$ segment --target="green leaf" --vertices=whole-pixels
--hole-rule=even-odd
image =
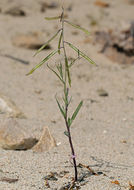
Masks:
[[[56,20],[61,18],[61,16],[58,16],[54,17],[45,17],[46,20]]]
[[[67,131],[64,131],[64,133],[68,138],[69,136],[69,135]]]
[[[59,29],[54,36],[51,36],[53,37],[49,39],[45,44],[40,47],[34,55],[35,56],[43,50],[53,39],[57,36],[60,31]]]
[[[62,11],[60,18],[60,22],[63,20],[64,14]]]
[[[60,79],[63,84],[64,84],[64,82],[62,78],[58,75],[58,73],[47,64],[47,67]]]
[[[77,57],[76,59],[73,59],[69,65],[69,68],[74,65],[75,62],[79,59],[81,58]]]
[[[56,101],[60,110],[60,111],[64,118],[65,118],[65,113],[58,100],[57,99],[56,97]]]
[[[86,29],[74,24],[73,23],[66,20],[64,20],[64,22],[74,27],[75,28],[82,30],[84,32],[89,35],[91,33],[87,30]]]
[[[25,75],[30,75],[31,74],[37,69],[41,66],[54,55],[59,51],[57,50],[56,50],[52,52],[45,58],[37,65],[28,73]]]
[[[65,98],[63,98],[63,100],[65,103],[65,105],[68,105],[68,97],[69,89],[64,86],[64,92]]]
[[[61,32],[58,44],[58,52],[60,55],[60,49],[61,41],[63,34],[63,32]]]
[[[67,57],[65,57],[65,61],[66,69],[68,77],[68,82],[71,87],[71,80],[69,68],[68,61]]]
[[[69,117],[68,120],[68,125],[70,128],[72,121],[71,123],[71,119]]]
[[[80,55],[84,58],[89,62],[92,64],[97,64],[85,54],[82,52],[77,48],[75,46],[68,42],[66,42],[70,47],[78,53],[80,54],[78,55]]]
[[[60,22],[63,18],[63,11],[62,14],[60,16],[52,17],[45,17],[46,20],[55,20],[60,19]],[[64,18],[67,18],[67,15],[65,13]]]
[[[61,63],[57,65],[57,68],[59,72],[62,79],[63,79],[63,71],[62,64]]]
[[[83,103],[83,101],[81,101],[74,112],[72,116],[70,122],[70,126],[72,123],[76,117]]]

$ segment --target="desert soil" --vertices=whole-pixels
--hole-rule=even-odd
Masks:
[[[41,136],[43,126],[48,126],[57,143],[56,147],[47,152],[35,153],[31,150],[23,151],[6,150],[0,149],[0,190],[24,190],[55,189],[59,190],[70,181],[74,174],[73,167],[70,161],[70,148],[68,143],[68,139],[64,134],[65,128],[63,119],[58,109],[55,99],[55,93],[60,100],[62,96],[62,86],[58,80],[50,70],[44,65],[31,75],[26,77],[26,73],[31,69],[53,50],[57,47],[57,38],[52,42],[49,48],[43,51],[34,58],[33,55],[40,44],[46,41],[57,31],[60,26],[59,21],[45,21],[44,16],[55,16],[60,15],[62,5],[65,8],[67,19],[88,29],[91,33],[90,37],[76,29],[66,25],[65,38],[83,51],[95,61],[97,65],[92,65],[82,58],[72,68],[72,86],[70,92],[73,98],[70,110],[70,113],[82,99],[85,102],[76,120],[71,127],[73,141],[76,153],[77,162],[88,166],[99,175],[90,174],[85,180],[85,185],[81,186],[81,190],[107,190],[132,189],[134,184],[134,64],[125,62],[124,64],[120,63],[120,59],[123,55],[123,51],[115,62],[114,55],[110,58],[101,51],[102,46],[100,42],[95,41],[95,31],[102,31],[115,32],[119,35],[118,31],[123,31],[128,29],[134,18],[134,0],[109,0],[105,1],[85,0],[61,1],[25,0],[21,1],[17,0],[0,0],[0,92],[10,98],[25,115],[25,119],[15,119],[23,126],[27,127],[28,132]],[[48,188],[44,177],[51,172],[55,172],[59,173],[63,172],[68,173],[62,177],[57,177],[58,181],[48,180],[50,187]],[[48,62],[54,66],[59,60],[57,55]],[[67,49],[70,58],[76,55],[72,50]],[[3,178],[16,179],[16,181],[2,180]],[[28,36],[25,41],[21,36]],[[34,47],[29,45],[34,41]],[[30,41],[31,36],[36,38]],[[131,60],[134,55],[128,56]],[[85,168],[82,172],[87,172]],[[15,13],[14,8],[18,9]],[[79,172],[82,170],[78,168]],[[24,40],[26,44],[23,44]]]

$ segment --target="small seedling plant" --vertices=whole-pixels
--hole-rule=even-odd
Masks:
[[[64,119],[66,127],[66,131],[64,133],[68,138],[71,150],[71,157],[73,161],[74,171],[74,179],[75,183],[78,179],[78,176],[76,160],[76,156],[72,140],[71,131],[71,126],[77,115],[84,101],[80,101],[80,102],[76,108],[71,116],[70,116],[68,107],[69,108],[71,101],[71,96],[70,98],[69,93],[71,86],[71,77],[70,73],[71,69],[74,64],[78,59],[82,58],[86,59],[89,63],[94,64],[96,63],[92,60],[85,54],[72,44],[69,42],[65,41],[65,37],[64,33],[65,29],[65,24],[69,25],[82,31],[89,35],[89,32],[85,29],[65,19],[64,8],[62,8],[62,12],[60,16],[54,17],[47,17],[44,19],[49,20],[59,20],[61,24],[61,28],[42,46],[37,51],[35,54],[36,55],[42,51],[49,43],[59,35],[59,38],[57,46],[57,50],[52,51],[48,56],[47,56],[38,64],[26,75],[31,75],[34,71],[40,67],[56,54],[62,54],[63,58],[64,58],[64,62],[62,64],[61,62],[55,65],[55,69],[53,69],[47,62],[47,67],[53,72],[62,84],[63,86],[63,90],[62,105],[59,101],[56,96],[56,101],[60,111]],[[70,61],[69,60],[67,55],[66,46],[69,46],[73,51],[77,52],[77,57],[74,59]]]

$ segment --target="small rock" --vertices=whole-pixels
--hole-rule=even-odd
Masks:
[[[57,146],[61,145],[61,142],[59,142],[58,141]]]
[[[72,35],[76,35],[75,36],[79,34],[78,31],[72,31]]]
[[[134,21],[132,21],[131,24],[125,23],[124,23],[122,27],[121,27],[117,30],[114,31],[110,29],[106,32],[107,31],[97,31],[95,35],[96,35],[95,42],[102,44],[102,48],[101,48],[100,52],[103,53],[113,61],[116,62],[124,64],[133,64],[134,62]]]
[[[129,4],[134,5],[134,0],[129,0]]]
[[[123,118],[122,121],[127,121],[127,118]]]
[[[109,3],[99,0],[96,0],[95,3],[95,5],[101,7],[105,8],[110,6]]]
[[[49,3],[49,4],[45,2],[44,2],[42,3],[41,4],[41,12],[45,12],[47,8],[48,9],[54,9],[58,7],[58,4],[55,2]]]
[[[5,14],[9,14],[13,16],[24,16],[27,14],[19,7],[14,7],[10,9],[5,12]]]
[[[103,134],[106,134],[107,132],[107,130],[105,130],[104,129]]]
[[[42,40],[40,38],[39,33],[38,35],[35,31],[35,33],[27,34],[20,34],[13,38],[12,42],[13,44],[14,45],[18,47],[21,47],[29,49],[39,49],[43,44]],[[50,45],[48,45],[44,48],[47,49],[51,49]]]
[[[103,96],[104,97],[108,96],[108,92],[103,89],[98,89],[97,91],[99,96]]]
[[[36,89],[33,91],[37,94],[41,94],[42,92],[42,90],[38,89]]]
[[[58,173],[56,172],[51,172],[51,173],[43,178],[46,180],[57,181],[59,179],[57,177]]]
[[[26,117],[19,109],[12,100],[8,97],[0,93],[0,114],[5,114],[10,117],[19,118],[26,118]]]
[[[48,151],[54,147],[56,146],[56,142],[52,135],[51,134],[48,127],[44,127],[42,135],[39,140],[37,144],[33,147],[33,151],[36,152],[43,152]]]
[[[0,177],[0,181],[4,182],[13,183],[17,182],[19,179],[17,178],[12,178],[2,177],[1,179]]]
[[[36,144],[38,140],[35,138],[30,135],[32,134],[28,134],[26,130],[22,129],[22,128],[15,119],[11,118],[5,118],[0,120],[0,147],[7,150],[26,150],[31,148]]]
[[[68,11],[72,11],[73,6],[74,5],[70,4],[67,9]]]
[[[128,142],[126,140],[122,140],[119,142],[124,143],[126,144]]]

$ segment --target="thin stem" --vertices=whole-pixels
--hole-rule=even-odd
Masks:
[[[64,34],[64,8],[62,8],[63,11],[61,16],[62,28],[62,44],[64,56],[65,64],[65,71],[64,76],[65,74],[64,78],[65,76],[64,81],[65,81],[64,85],[64,89],[65,105],[65,122],[67,129],[69,141],[71,149],[73,162],[74,167],[75,171],[75,179],[73,180],[77,181],[78,179],[77,175],[78,175],[76,162],[75,153],[72,141],[71,135],[70,128],[68,124],[68,108],[69,104],[68,97],[68,93],[69,89],[67,87],[67,79],[66,81],[67,75],[67,71],[66,64],[67,56],[65,47]]]
[[[70,130],[70,128],[68,124],[68,119],[67,115],[68,111],[68,104],[66,104],[66,106],[65,110],[66,114],[64,115],[66,115],[65,120],[66,126],[67,128],[69,141],[72,153],[73,164],[74,166],[75,172],[75,176],[74,180],[77,181],[78,180],[78,176],[77,172],[78,174],[77,170],[77,166],[76,162],[75,153],[72,141]]]
[[[62,28],[62,43],[64,55],[64,56],[65,61],[67,57],[66,52],[64,40],[64,8],[62,8],[63,11],[61,16]],[[65,84],[66,82],[66,74],[67,76],[66,69],[66,63],[65,66]]]

